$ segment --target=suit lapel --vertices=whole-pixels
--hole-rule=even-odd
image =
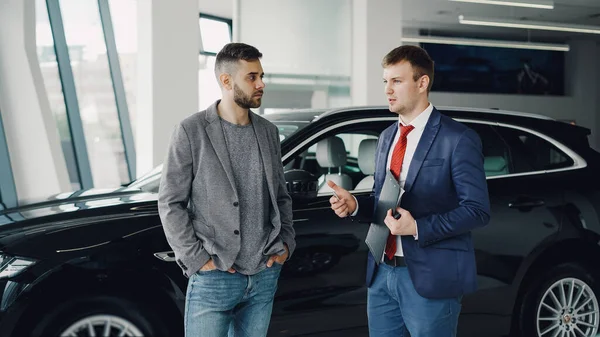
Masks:
[[[424,161],[439,130],[440,124],[441,114],[434,108],[424,130],[416,149],[409,167],[408,173],[404,188],[405,192],[410,191]]]
[[[216,154],[220,161],[234,191],[236,190],[235,182],[229,154],[223,132],[221,122],[218,116],[217,107],[219,101],[208,108],[206,118],[209,124],[205,129]]]
[[[378,158],[378,162],[376,163],[376,167],[380,169],[378,177],[383,182],[386,176],[388,155],[391,149],[391,146],[395,137],[396,133],[398,130],[397,122],[389,128],[389,136],[384,136],[383,141]]]
[[[270,177],[273,177],[273,167],[270,144],[269,140],[267,136],[267,131],[265,126],[260,119],[255,116],[253,112],[249,111],[250,118],[256,135],[261,156],[266,179],[268,187],[272,197],[274,196],[273,179]]]

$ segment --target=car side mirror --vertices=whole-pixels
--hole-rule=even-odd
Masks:
[[[307,199],[316,198],[318,191],[318,178],[309,172],[304,170],[295,169],[284,172],[285,179],[288,192],[294,199],[298,199],[302,200]]]

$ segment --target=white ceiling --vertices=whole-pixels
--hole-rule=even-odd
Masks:
[[[422,34],[441,35],[453,35],[465,37],[510,38],[550,41],[565,41],[573,39],[592,39],[600,41],[600,35],[592,34],[569,33],[497,27],[488,27],[458,24],[458,15],[478,17],[551,22],[567,24],[591,25],[600,27],[600,0],[554,0],[554,9],[539,9],[470,3],[464,3],[445,0],[403,0],[402,8],[403,26],[406,31],[413,33],[420,29]]]
[[[458,16],[462,14],[466,16],[479,17],[502,18],[517,20],[541,21],[589,25],[600,27],[600,0],[554,0],[554,9],[539,9],[456,2],[445,0],[403,0],[402,11],[403,26],[407,34],[417,34],[420,30],[422,34],[441,35],[451,35],[461,37],[499,38],[537,41],[542,42],[564,42],[575,39],[589,39],[600,41],[600,34],[591,34],[569,33],[510,28],[463,25],[458,23]],[[232,17],[234,0],[198,0],[201,13],[230,18]],[[242,1],[253,1],[251,0],[238,0]],[[300,0],[287,0],[291,1],[302,1]]]

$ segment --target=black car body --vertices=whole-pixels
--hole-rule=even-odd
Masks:
[[[597,261],[600,256],[600,183],[596,175],[600,167],[600,154],[590,148],[588,142],[589,130],[539,116],[486,109],[438,108],[441,112],[473,128],[482,138],[492,213],[489,225],[473,232],[477,263],[479,290],[464,297],[458,336],[552,336],[555,332],[574,331],[576,336],[594,336],[598,330],[599,320],[600,268]],[[0,336],[53,335],[91,336],[91,328],[98,335],[123,332],[128,335],[182,336],[182,321],[187,280],[176,264],[163,232],[157,210],[157,193],[161,167],[127,186],[112,190],[92,190],[61,194],[43,202],[0,211]],[[326,172],[348,175],[355,187],[366,176],[359,165],[358,150],[363,139],[374,139],[398,117],[382,107],[322,111],[312,110],[266,115],[280,128],[283,162],[294,201],[294,221],[298,246],[291,260],[284,265],[274,307],[269,336],[367,336],[365,271],[368,247],[363,243],[369,224],[337,218],[329,207],[330,192],[316,193],[315,180],[322,185]],[[344,140],[348,157],[346,165],[339,168],[324,168],[319,165],[314,151],[317,141],[336,135]],[[360,188],[354,195],[371,193],[368,188]]]

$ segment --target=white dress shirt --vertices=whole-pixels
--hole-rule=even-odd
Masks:
[[[403,160],[400,176],[400,186],[403,190],[405,184],[411,162],[426,125],[433,110],[433,105],[429,103],[428,107],[409,124],[404,123],[400,115],[399,118],[398,128],[393,142],[389,150],[386,168],[389,172],[393,151],[400,137],[400,124],[405,126],[407,125],[411,125],[415,128],[407,135],[407,146]],[[397,249],[395,255],[398,256],[403,256],[402,244],[400,235],[396,237],[397,243]],[[356,202],[356,209],[350,216],[355,216],[358,212],[358,202]],[[414,236],[416,241],[418,238],[418,232]]]
[[[411,125],[415,128],[407,135],[407,145],[405,155],[403,159],[402,166],[400,173],[400,178],[399,185],[403,190],[405,184],[411,162],[426,125],[433,110],[431,102],[426,109],[420,114],[409,124],[404,123],[401,116],[399,116],[398,130],[389,151],[386,168],[389,172],[393,151],[400,137],[400,124],[404,126]],[[397,244],[397,249],[395,255],[398,256],[403,256],[402,244],[400,235],[396,236]],[[415,239],[419,238],[417,233]]]

